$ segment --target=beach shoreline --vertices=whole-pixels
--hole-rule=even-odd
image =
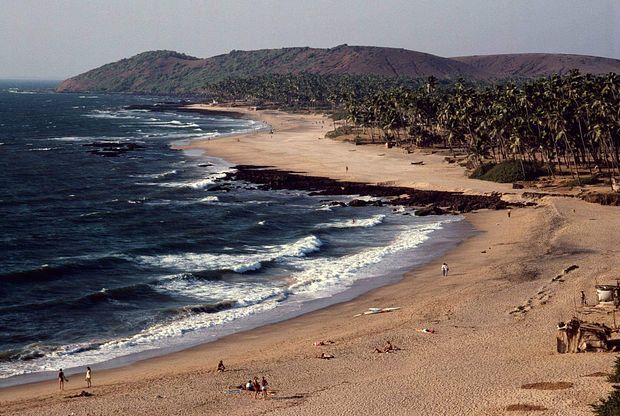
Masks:
[[[94,396],[87,402],[63,397],[53,380],[0,389],[1,414],[35,414],[44,407],[47,414],[87,414],[107,414],[119,412],[172,414],[183,408],[186,414],[243,414],[253,409],[278,414],[343,414],[338,410],[350,409],[352,414],[387,413],[394,414],[501,414],[506,406],[522,402],[547,407],[553,415],[572,410],[574,414],[589,414],[589,404],[605,394],[608,387],[601,378],[582,378],[587,373],[610,371],[612,354],[554,355],[554,325],[559,318],[570,319],[574,291],[590,288],[593,278],[601,275],[601,255],[610,267],[616,262],[605,250],[613,239],[607,225],[589,219],[606,217],[615,225],[620,219],[614,207],[604,207],[561,198],[546,198],[538,207],[515,209],[510,219],[504,211],[484,211],[466,214],[466,218],[479,232],[442,256],[452,266],[449,277],[441,278],[436,260],[408,272],[400,282],[366,292],[359,297],[288,320],[237,333],[205,345],[94,374]],[[237,164],[264,165],[336,179],[482,194],[499,191],[512,201],[520,197],[507,185],[468,180],[459,166],[448,165],[439,155],[406,155],[398,149],[354,145],[320,138],[327,130],[324,116],[245,110],[251,116],[272,126],[274,133],[264,131],[190,143],[186,148],[197,149]],[[252,375],[266,374],[282,400],[259,402],[222,393],[227,388],[244,382]],[[519,388],[526,381],[571,381],[575,386],[569,390],[531,392]],[[568,285],[550,285],[549,278],[571,262],[580,264]],[[398,306],[402,309],[391,313],[352,318],[355,314],[375,306]],[[371,349],[389,339],[403,350],[395,354],[373,354]],[[334,347],[313,348],[313,340],[334,339]],[[219,358],[232,370],[219,375],[214,371]],[[333,353],[336,358],[327,362],[315,358],[320,351]],[[78,382],[67,384],[67,395],[79,391]],[[530,307],[522,314],[509,313],[524,303]],[[426,162],[423,166],[411,165],[412,158]],[[437,330],[432,334],[416,331],[426,328]],[[532,339],[519,339],[525,333],[533,334]],[[588,236],[600,238],[590,244]]]
[[[259,314],[243,318],[237,323],[228,323],[225,327],[207,330],[203,329],[198,332],[210,335],[198,342],[194,341],[122,355],[102,362],[97,362],[89,364],[99,373],[103,371],[113,371],[140,361],[161,358],[171,354],[206,345],[236,333],[251,331],[262,326],[275,324],[297,318],[304,315],[339,303],[348,302],[370,291],[396,283],[403,279],[405,271],[418,269],[461,243],[476,232],[466,220],[461,218],[454,221],[447,221],[440,229],[434,230],[429,240],[423,242],[417,247],[409,251],[413,258],[409,260],[412,265],[400,267],[400,271],[385,272],[378,276],[374,275],[360,278],[347,287],[328,296],[314,299],[299,300],[287,305],[281,305],[276,309],[268,310]],[[13,376],[0,380],[0,392],[6,388],[45,383],[56,376],[56,371],[46,371]],[[82,367],[64,367],[64,373],[69,376],[74,376],[82,373]],[[193,338],[199,338],[197,333]]]
[[[101,362],[95,362],[91,364],[98,372],[114,370],[142,361],[154,359],[204,345],[239,332],[246,332],[262,326],[283,322],[331,305],[350,301],[376,288],[396,283],[404,277],[404,270],[410,271],[421,267],[440,255],[430,253],[427,246],[440,246],[438,251],[442,254],[451,247],[456,246],[476,231],[462,218],[455,221],[465,223],[456,227],[460,232],[445,231],[444,227],[456,228],[448,224],[433,233],[446,234],[439,237],[440,242],[434,243],[435,237],[413,250],[420,253],[412,265],[404,269],[402,273],[398,272],[385,273],[380,276],[366,277],[356,281],[350,286],[325,298],[304,301],[301,310],[292,312],[288,310],[283,313],[276,311],[263,312],[260,317],[245,318],[242,326],[236,325],[241,329],[233,330],[225,330],[202,341],[146,350],[123,355]],[[214,137],[194,139],[199,143],[214,140],[229,139],[269,132],[272,126],[258,119],[252,110],[244,107],[231,109],[218,107],[205,109],[201,106],[185,111],[183,106],[169,105],[170,111],[193,112],[205,115],[216,115],[254,120],[261,123],[263,127],[250,129],[240,133],[229,133]],[[55,376],[56,372],[52,370],[13,376],[0,380],[0,389],[15,388],[24,385],[33,385],[45,382]],[[192,157],[200,157],[200,150],[188,144],[195,140],[185,139],[173,141],[170,145],[174,150],[184,150]],[[81,373],[81,367],[64,367],[64,373],[69,376]],[[148,110],[151,106],[130,106],[131,109]],[[274,119],[278,120],[284,113],[280,113]],[[329,194],[336,197],[341,194]],[[308,189],[299,188],[309,193]],[[349,195],[348,191],[341,196]],[[281,124],[274,122],[280,128]],[[266,319],[263,315],[269,315]]]

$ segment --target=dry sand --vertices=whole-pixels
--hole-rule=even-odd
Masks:
[[[555,324],[584,311],[574,305],[581,289],[593,300],[595,282],[614,282],[613,271],[619,266],[616,231],[620,225],[620,210],[568,198],[544,198],[537,207],[513,209],[511,219],[505,211],[487,211],[465,215],[480,232],[443,257],[407,274],[401,282],[372,291],[356,299],[287,321],[238,334],[185,351],[94,374],[93,397],[65,398],[84,389],[82,377],[73,376],[64,393],[58,393],[55,381],[0,390],[0,415],[232,415],[255,414],[292,415],[492,415],[507,414],[590,415],[590,405],[608,393],[610,386],[602,376],[587,376],[611,371],[614,354],[556,354]],[[192,144],[233,162],[266,165],[342,179],[474,192],[510,191],[506,186],[466,179],[460,167],[446,164],[438,155],[406,155],[397,149],[385,149],[378,146],[358,146],[321,139],[329,121],[318,116],[302,116],[260,111],[252,115],[274,125],[275,134],[259,133]],[[254,400],[249,394],[225,394],[229,387],[243,383],[255,375],[265,375],[276,393],[267,400]],[[401,306],[400,310],[390,313],[353,318],[354,314],[376,306]],[[547,390],[521,388],[525,383],[566,382],[569,388]],[[372,353],[388,339],[402,350],[389,354]],[[559,281],[550,282],[560,271],[574,264],[580,266]],[[444,259],[450,266],[450,275],[442,279],[439,266]],[[313,347],[314,340],[335,340],[333,346]],[[219,374],[214,369],[221,358],[230,370]],[[336,356],[331,361],[316,358],[322,351]],[[429,326],[437,331],[431,334],[415,331]],[[411,166],[410,161],[425,160],[424,166]],[[523,312],[510,314],[521,305]]]
[[[331,119],[318,115],[289,114],[278,111],[255,111],[239,108],[233,108],[237,112],[272,125],[274,133],[263,132],[214,140],[195,141],[187,147],[205,149],[208,154],[215,155],[238,164],[265,164],[272,165],[284,170],[304,172],[311,175],[328,176],[335,179],[413,187],[421,189],[446,190],[455,190],[476,193],[487,193],[495,191],[514,192],[509,184],[500,184],[474,180],[464,180],[462,168],[456,164],[449,164],[444,161],[445,156],[437,154],[407,154],[403,149],[397,148],[388,149],[380,145],[356,146],[350,143],[324,138],[325,133],[333,128]],[[228,111],[232,110],[229,108],[195,105],[189,107]],[[412,161],[423,161],[425,165],[411,165]]]

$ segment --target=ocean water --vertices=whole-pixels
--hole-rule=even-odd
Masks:
[[[401,276],[404,271],[431,258],[461,238],[460,217],[415,217],[403,208],[383,207],[331,207],[323,197],[314,197],[300,191],[263,191],[244,183],[232,183],[230,192],[212,190],[233,167],[225,161],[202,154],[171,150],[171,142],[264,128],[259,122],[203,114],[129,110],[124,107],[135,104],[152,104],[166,97],[103,95],[54,94],[46,83],[0,82],[0,319],[0,386],[60,368],[96,367],[142,354],[184,348],[229,333],[305,312],[305,305],[325,305],[342,299],[343,293],[354,294]],[[113,158],[101,151],[101,142],[128,150]]]

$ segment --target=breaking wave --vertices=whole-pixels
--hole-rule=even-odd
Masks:
[[[277,261],[287,257],[303,257],[309,254],[320,250],[322,243],[316,236],[311,235],[289,244],[251,248],[247,249],[255,253],[238,254],[185,253],[181,254],[152,256],[140,256],[137,261],[153,266],[189,272],[207,270],[230,270],[238,273],[242,273],[260,269],[264,263]]]

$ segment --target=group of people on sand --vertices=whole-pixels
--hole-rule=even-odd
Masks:
[[[316,341],[312,344],[316,347],[319,347],[334,344],[335,342],[331,340],[325,340],[327,341],[320,340]],[[336,357],[334,355],[323,352],[316,357],[320,359],[324,359],[328,360]]]
[[[447,263],[444,262],[441,267],[442,276],[445,277],[447,277],[449,272],[449,268]]]
[[[63,369],[60,369],[57,376],[58,381],[59,385],[59,390],[64,390],[64,384],[69,381],[67,377],[65,375]],[[86,367],[86,369],[85,380],[87,384],[87,388],[91,388],[92,386],[92,371],[90,367]]]
[[[263,376],[261,381],[258,377],[254,377],[254,380],[250,379],[242,388],[242,389],[250,392],[253,391],[255,400],[260,394],[262,399],[267,399],[268,386],[268,382],[264,376]]]
[[[254,399],[258,398],[260,394],[263,399],[267,399],[268,385],[269,385],[267,379],[263,376],[261,381],[256,375],[254,378],[247,381],[247,383],[237,386],[238,390],[245,390],[249,392],[254,392]],[[223,372],[227,369],[224,365],[222,360],[220,360],[217,367],[217,372]]]

